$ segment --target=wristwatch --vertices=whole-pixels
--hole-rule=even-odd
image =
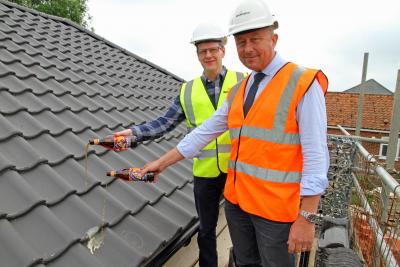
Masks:
[[[318,214],[310,212],[304,210],[300,210],[299,213],[302,216],[309,222],[314,224],[318,222],[322,216],[321,214]]]

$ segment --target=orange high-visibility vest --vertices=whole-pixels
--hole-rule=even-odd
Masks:
[[[248,77],[232,88],[228,96],[229,107],[228,122],[232,146],[224,195],[228,201],[234,204],[238,204],[244,211],[270,220],[282,222],[294,222],[298,216],[300,201],[300,182],[303,163],[303,158],[300,141],[299,129],[296,119],[296,109],[300,101],[315,79],[319,82],[325,95],[328,85],[328,81],[323,71],[303,68],[293,63],[286,63],[276,74],[255,100],[246,117],[243,112],[244,94]]]

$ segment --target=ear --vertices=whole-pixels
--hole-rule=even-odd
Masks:
[[[276,45],[278,40],[278,34],[274,33],[273,33],[272,37],[273,47],[275,48]]]
[[[223,57],[225,56],[225,47],[223,46],[220,48],[223,54],[222,58]]]

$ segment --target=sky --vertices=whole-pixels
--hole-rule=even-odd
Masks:
[[[279,22],[279,28],[276,32],[279,37],[276,50],[283,58],[303,66],[323,70],[330,82],[328,91],[343,91],[361,83],[364,53],[369,52],[368,66],[366,79],[374,79],[391,91],[395,90],[400,63],[400,0],[336,0],[332,1],[316,0],[291,1],[287,0],[268,0],[269,7]],[[235,8],[242,0],[92,0],[88,0],[89,13],[92,17],[91,24],[97,34],[119,46],[161,67],[186,80],[191,80],[202,73],[202,67],[198,61],[195,48],[190,42],[193,30],[201,22],[212,22],[227,30],[229,19]],[[240,71],[248,71],[238,59],[232,35],[228,40],[224,62],[228,69]]]

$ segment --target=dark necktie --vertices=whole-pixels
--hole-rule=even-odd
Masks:
[[[247,114],[254,101],[255,96],[259,85],[261,81],[265,76],[265,74],[263,73],[256,73],[254,77],[253,83],[250,88],[246,99],[243,108],[244,112],[244,116],[245,118]]]

